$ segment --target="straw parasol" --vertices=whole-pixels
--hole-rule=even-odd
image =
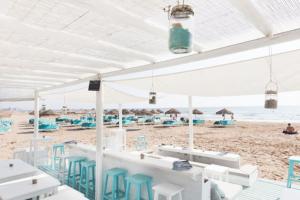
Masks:
[[[157,112],[160,114],[165,112],[160,109],[157,109]]]
[[[156,110],[152,109],[150,112],[153,114],[159,114],[161,113]]]
[[[128,115],[133,113],[127,109],[122,109],[122,114],[124,115]]]
[[[56,114],[53,110],[49,109],[50,110],[40,110],[40,114],[38,115],[43,116],[47,116],[56,115]]]
[[[173,108],[169,109],[169,110],[165,112],[165,114],[169,114],[170,115],[175,114],[177,114],[175,115],[180,114],[180,112],[174,108]]]
[[[117,109],[113,109],[109,111],[108,110],[107,115],[119,115],[119,113]]]
[[[143,110],[138,110],[136,113],[136,115],[151,115],[153,114],[149,111],[145,109],[141,109]]]
[[[193,111],[194,116],[195,115],[202,115],[204,113],[200,111],[201,110],[195,109]]]
[[[230,111],[225,108],[216,112],[217,115],[223,115],[227,114],[230,115],[234,113]]]

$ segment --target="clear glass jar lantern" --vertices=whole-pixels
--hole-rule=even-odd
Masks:
[[[193,20],[194,12],[191,7],[191,6],[183,4],[179,4],[171,8],[170,15],[170,20],[169,41],[169,47],[170,51],[176,54],[187,53],[191,52],[192,51],[192,47],[193,25]]]
[[[265,106],[263,106],[267,109],[277,109],[278,103],[278,87],[276,82],[271,81],[266,85],[265,96]]]
[[[150,92],[149,95],[149,104],[156,104],[156,92]]]

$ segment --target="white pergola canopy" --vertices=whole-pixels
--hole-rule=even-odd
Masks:
[[[190,0],[185,2],[192,5],[195,11],[194,53],[186,55],[175,55],[170,53],[168,49],[168,25],[167,14],[163,12],[162,8],[170,4],[174,5],[177,1],[165,0],[152,0],[146,1],[126,0],[122,1],[112,0],[95,1],[91,0],[60,0],[26,0],[18,1],[2,0],[0,10],[0,87],[21,88],[27,89],[42,90],[62,87],[98,76],[106,77],[133,72],[168,67],[201,60],[278,43],[300,39],[300,2],[293,0],[253,0],[249,1],[229,0]]]

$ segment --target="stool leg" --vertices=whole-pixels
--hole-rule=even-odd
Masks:
[[[85,185],[85,193],[86,197],[89,197],[89,168],[87,168],[85,172],[85,182],[86,180]]]
[[[141,200],[141,185],[140,184],[136,186],[138,187],[135,189],[137,189],[136,194],[136,200]]]
[[[104,187],[102,191],[102,198],[103,200],[106,199],[106,195],[108,180],[108,176],[106,173],[105,178],[105,180],[103,182],[105,183],[103,185]]]
[[[155,191],[154,194],[154,200],[158,200],[159,199],[159,195],[157,191]]]
[[[291,180],[294,175],[293,170],[294,172],[294,163],[295,162],[291,161],[289,163],[288,175],[287,188],[291,188],[292,180]]]
[[[72,171],[73,171],[72,183],[72,187],[75,188],[76,184],[76,163],[73,163],[73,167]]]
[[[147,182],[148,199],[150,200],[153,200],[153,197],[152,186],[151,182]]]
[[[125,200],[129,200],[130,196],[130,187],[131,185],[129,181],[126,181],[126,189]]]
[[[117,196],[117,189],[116,191],[117,187],[117,176],[115,176],[113,177],[112,190],[112,200],[116,200]]]
[[[71,172],[72,166],[72,162],[69,162],[68,176],[67,183],[69,186],[72,184],[70,183],[71,181]]]
[[[183,200],[182,197],[182,192],[179,192],[179,200]]]

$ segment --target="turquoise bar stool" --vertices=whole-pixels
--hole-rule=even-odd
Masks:
[[[153,200],[152,183],[152,177],[142,174],[136,174],[126,178],[126,191],[125,200],[130,200],[130,195],[131,185],[134,185],[135,187],[136,194],[135,195],[135,199],[138,200],[142,200],[142,194],[141,196],[142,187],[145,186],[146,186],[148,194],[148,200]]]
[[[87,158],[86,157],[78,156],[72,156],[68,158],[69,165],[68,170],[67,184],[75,189],[77,188],[77,184],[79,183],[81,171],[81,166],[83,162],[87,160]]]
[[[300,176],[296,176],[294,172],[294,167],[296,164],[300,164],[300,156],[291,156],[289,159],[289,165],[288,176],[287,187],[290,188],[291,188],[292,182],[300,182]]]
[[[52,164],[54,165],[52,165],[54,169],[58,169],[59,167],[60,158],[59,155],[64,155],[65,153],[64,144],[54,144],[52,148]]]
[[[123,198],[125,196],[126,182],[127,170],[125,169],[118,168],[115,168],[105,171],[104,180],[103,179],[104,183],[103,186],[104,186],[102,194],[102,200],[115,200]],[[107,192],[109,182],[109,178],[111,177],[112,181],[111,185],[112,187],[111,192]],[[121,179],[123,182],[124,187],[124,191],[121,190],[119,186],[119,183]]]
[[[92,199],[94,198],[95,194],[95,170],[96,162],[94,161],[85,161],[81,163],[81,171],[79,185],[79,191],[82,192],[84,191],[85,197]]]

